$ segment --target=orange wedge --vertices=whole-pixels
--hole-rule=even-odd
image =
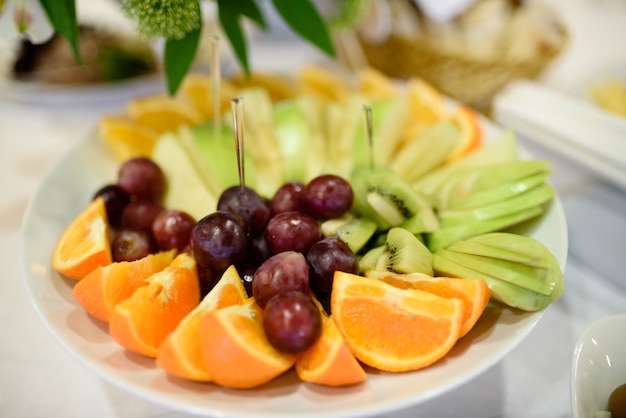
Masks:
[[[300,68],[298,75],[298,79],[301,89],[301,94],[309,94],[321,99],[323,103],[334,102],[346,102],[351,93],[350,86],[339,76],[335,73],[331,71],[315,65],[307,65]]]
[[[162,95],[157,95],[133,99],[127,104],[127,111],[131,118],[141,125],[153,130],[159,134],[167,132],[175,132],[182,126],[193,126],[198,124],[202,121],[202,117],[199,111],[191,105],[171,97]]]
[[[368,67],[358,71],[357,75],[358,79],[357,84],[357,90],[373,100],[394,97],[398,94],[398,88],[391,79],[378,70]]]
[[[253,298],[249,298],[244,304],[232,306],[210,312],[202,318],[200,328],[200,342],[202,349],[202,357],[206,368],[215,383],[226,387],[242,389],[255,387],[268,382],[290,369],[295,362],[297,355],[279,352],[270,344],[265,335],[262,320],[263,314],[261,308],[255,303]]]
[[[214,120],[214,105],[212,80],[209,74],[191,73],[185,77],[177,94],[177,98],[184,102],[193,106],[199,113],[203,121]],[[237,95],[236,89],[228,80],[221,79],[219,89],[220,105],[219,114],[221,115],[230,108],[230,100]]]
[[[141,259],[130,262],[114,262],[106,266],[99,266],[77,283],[73,288],[72,295],[87,312],[98,319],[108,323],[112,310],[117,304],[131,296],[137,288],[149,284],[145,279],[155,273],[162,270],[171,263],[175,255],[175,251],[169,251],[149,255]]]
[[[421,132],[427,127],[435,123],[448,118],[448,112],[444,96],[432,86],[421,79],[417,78],[412,78],[407,82],[406,89],[409,100],[410,114],[410,122],[405,132],[404,141],[410,141],[418,137]]]
[[[100,196],[91,202],[66,228],[57,242],[52,255],[52,267],[61,274],[69,278],[80,280],[92,271],[98,266],[111,264],[112,260],[109,236],[108,238],[109,228],[104,200]]]
[[[156,364],[170,374],[186,379],[197,381],[210,381],[211,377],[204,365],[200,340],[200,325],[202,317],[209,312],[229,306],[242,304],[247,298],[247,294],[240,277],[235,267],[231,266],[225,272],[217,283],[196,308],[182,320],[178,326],[166,339],[159,351]]]
[[[392,372],[400,372],[416,370],[429,366],[444,357],[455,344],[459,337],[463,319],[464,305],[461,300],[454,298],[444,298],[431,293],[413,289],[400,289],[382,281],[336,271],[331,296],[331,306],[332,316],[355,357],[363,363],[383,371]]]
[[[111,150],[116,158],[121,161],[125,161],[131,158],[139,156],[150,156],[158,137],[157,132],[148,127],[141,124],[127,116],[120,116],[112,115],[102,117],[99,122],[98,131],[99,135]]]
[[[317,300],[313,298],[322,315],[322,328],[321,335],[311,347],[298,355],[295,365],[295,369],[300,379],[304,381],[320,385],[336,387],[356,384],[367,380],[367,376],[361,365],[350,351],[342,335],[339,331],[336,324],[326,313]]]
[[[438,277],[432,277],[420,274],[396,274],[383,272],[376,275],[376,278],[399,288],[408,289],[416,289],[432,293],[445,298],[456,298],[462,300],[464,304],[463,321],[461,329],[460,337],[466,335],[474,326],[484,311],[490,299],[491,292],[485,281],[481,279]]]
[[[180,321],[198,305],[200,297],[199,283],[195,260],[185,253],[180,253],[169,266],[146,279],[149,283],[136,289],[132,296],[117,304],[111,314],[109,324],[109,331],[112,338],[128,350],[150,357],[156,357],[160,347],[165,339],[178,325]]]
[[[482,145],[483,139],[482,130],[479,118],[475,111],[465,106],[459,106],[451,117],[451,122],[457,126],[461,134],[460,139],[448,158],[447,162],[450,163],[455,161],[470,152],[478,148]]]
[[[232,79],[231,81],[234,86],[239,89],[254,88],[262,88],[266,90],[269,95],[272,102],[276,102],[294,98],[298,92],[298,86],[292,81],[286,77],[272,74],[255,72],[248,77],[240,75]]]

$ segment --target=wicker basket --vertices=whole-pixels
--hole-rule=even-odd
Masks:
[[[509,82],[516,79],[535,79],[563,49],[567,43],[567,30],[560,24],[557,31],[561,34],[559,43],[544,47],[532,59],[509,61],[490,61],[460,54],[445,53],[424,39],[416,38],[410,39],[392,35],[382,42],[372,43],[363,38],[358,38],[364,57],[369,65],[380,70],[390,76],[402,79],[418,76],[449,96],[487,113],[494,95]]]

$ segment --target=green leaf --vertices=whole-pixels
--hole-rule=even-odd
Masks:
[[[202,28],[185,33],[187,34],[181,39],[167,39],[165,44],[164,53],[164,68],[167,81],[168,91],[170,95],[174,95],[178,89],[182,81],[189,70],[193,62],[197,52]]]
[[[322,18],[317,10],[309,0],[272,0],[275,7],[284,20],[294,31],[329,55],[335,56],[334,46],[330,38],[329,32]]]
[[[247,17],[257,23],[261,28],[265,29],[267,26],[263,16],[260,10],[254,0],[238,0],[236,8],[239,14]]]
[[[76,15],[75,0],[39,0],[45,10],[52,25],[57,33],[64,37],[70,44],[76,61],[82,64],[82,58],[79,50],[78,43],[79,33],[77,19]]]
[[[231,0],[217,0],[219,19],[223,29],[233,49],[238,60],[242,66],[246,75],[250,75],[250,70],[247,55],[247,48],[246,43],[239,19],[242,14],[239,2],[235,2]],[[241,3],[249,3],[249,0],[245,0]]]

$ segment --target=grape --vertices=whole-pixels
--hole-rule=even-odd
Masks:
[[[160,212],[156,217],[152,225],[152,234],[159,248],[163,250],[177,249],[180,252],[184,251],[189,243],[191,230],[195,224],[194,218],[187,213],[179,210],[171,209],[167,209]]]
[[[280,213],[271,218],[267,225],[264,233],[266,242],[271,254],[277,254],[284,251],[294,251],[306,253],[313,244],[321,239],[321,228],[314,218],[306,214],[298,212],[291,211]]]
[[[251,245],[249,253],[247,257],[247,261],[252,265],[258,266],[260,265],[271,256],[267,243],[263,234],[261,234],[251,238]]]
[[[223,272],[231,265],[241,263],[250,245],[250,241],[247,226],[240,215],[227,211],[218,211],[204,217],[196,223],[192,229],[190,237],[191,252],[199,265],[218,271]]]
[[[306,294],[296,290],[292,290],[275,295],[269,300],[263,312],[263,327],[268,340],[273,347],[282,352],[295,353],[301,352],[312,346],[321,334],[322,318],[319,310],[311,298]]]
[[[310,278],[311,286],[316,288],[323,292],[329,293],[332,289],[333,280],[335,271],[339,271],[356,274],[358,273],[358,263],[355,255],[351,249],[340,239],[336,237],[328,237],[319,241],[312,246],[307,253],[306,258],[310,268]]]
[[[293,211],[304,212],[304,207],[305,185],[299,182],[290,182],[284,184],[276,191],[269,204],[271,215],[272,217],[279,213]]]
[[[104,201],[109,224],[115,227],[119,227],[123,210],[130,200],[130,196],[126,191],[116,184],[108,184],[99,189],[94,195],[94,199],[97,197],[102,197]]]
[[[156,252],[156,247],[150,235],[143,231],[128,229],[123,229],[117,233],[111,245],[111,249],[112,257],[115,262],[126,261],[133,261],[138,260]]]
[[[124,162],[119,168],[117,184],[128,193],[132,196],[143,199],[154,200],[159,201],[161,198],[165,189],[165,177],[159,166],[153,161],[146,157],[135,157]]]
[[[254,234],[263,231],[270,217],[270,210],[267,204],[253,189],[243,186],[234,186],[225,190],[220,196],[218,203],[218,210],[230,211],[239,214],[244,220],[250,229],[251,233]]]
[[[253,295],[257,304],[263,308],[271,297],[279,293],[291,290],[297,290],[303,292],[307,292],[309,288],[309,270],[305,257],[300,253],[293,251],[287,251],[272,256],[259,266],[254,275],[252,283]]]
[[[204,267],[198,264],[197,265],[197,270],[200,287],[201,298],[207,295],[214,287],[217,283],[221,277],[222,272],[216,271],[210,268]]]
[[[350,209],[352,205],[354,197],[353,189],[348,181],[336,175],[326,174],[317,177],[311,180],[306,186],[305,203],[306,212],[317,218],[328,219],[339,217]]]
[[[122,212],[120,224],[122,228],[140,230],[150,234],[152,234],[152,226],[156,218],[164,209],[162,205],[152,200],[138,199],[140,200],[134,200],[126,205]]]

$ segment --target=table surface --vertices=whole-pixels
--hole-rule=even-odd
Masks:
[[[2,172],[0,179],[0,265],[4,266],[0,286],[0,407],[0,416],[23,417],[190,417],[184,413],[170,410],[131,395],[101,379],[63,349],[44,327],[29,302],[22,280],[19,263],[20,226],[26,205],[47,171],[74,143],[92,132],[102,114],[120,112],[131,90],[107,97],[64,96],[60,92],[53,101],[40,98],[12,100],[0,96],[0,165]],[[592,321],[606,315],[626,311],[626,281],[611,280],[603,269],[589,263],[584,250],[587,237],[576,233],[581,225],[602,227],[602,219],[590,219],[576,209],[581,201],[602,206],[602,197],[590,199],[591,194],[603,190],[617,197],[617,212],[625,222],[626,207],[624,193],[606,184],[590,170],[545,149],[529,138],[520,139],[535,156],[552,159],[554,166],[554,183],[564,204],[570,232],[570,252],[565,270],[566,290],[562,298],[547,308],[544,316],[526,339],[501,361],[467,384],[419,406],[385,415],[391,417],[570,417],[570,364],[574,345],[583,328]],[[540,81],[565,91],[575,91],[574,83],[588,71],[580,65],[590,56],[613,65],[611,53],[600,57],[589,37],[605,42],[625,39],[626,8],[597,1],[552,1],[562,7],[564,18],[574,30],[573,45]],[[275,49],[274,41],[260,38],[252,62],[270,62],[277,67],[307,60],[316,53],[300,45],[286,64],[269,52]],[[625,235],[612,241],[599,240],[593,243],[595,247],[620,245],[626,248]],[[616,266],[626,267],[623,260],[618,260]]]

